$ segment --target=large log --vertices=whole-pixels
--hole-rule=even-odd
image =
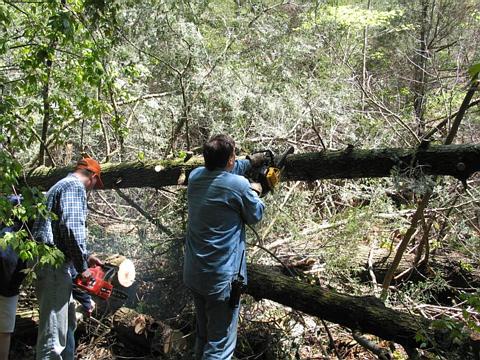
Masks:
[[[174,329],[162,322],[150,316],[138,313],[135,310],[123,307],[116,311],[113,316],[113,327],[119,340],[130,345],[138,349],[144,353],[151,353],[155,355],[167,354],[173,351],[178,351],[185,350],[186,346],[186,342],[183,335],[180,331]]]
[[[429,351],[445,355],[450,359],[463,359],[478,358],[480,349],[480,335],[472,334],[459,342],[450,338],[450,332],[435,326],[433,322],[423,317],[394,310],[387,307],[377,298],[369,296],[352,296],[323,289],[318,286],[312,285],[284,275],[268,266],[249,265],[249,282],[247,292],[256,299],[268,299],[303,312],[346,327],[375,335],[383,339],[393,341],[409,349],[421,347],[423,342]]]
[[[287,159],[283,179],[309,181],[320,179],[348,179],[370,177],[386,177],[391,175],[392,171],[396,168],[400,171],[407,169],[412,166],[426,174],[453,176],[463,180],[468,178],[472,174],[480,170],[480,144],[473,145],[442,145],[408,149],[394,148],[373,149],[369,150],[352,148],[340,151],[328,151],[290,155]],[[202,158],[194,157],[185,162],[181,159],[171,160],[155,160],[131,162],[116,164],[108,163],[102,165],[102,177],[106,189],[118,188],[147,187],[158,188],[173,185],[184,185],[189,173],[193,168],[202,165]],[[72,167],[58,168],[39,167],[29,172],[23,182],[31,186],[36,186],[42,189],[47,189],[70,171]]]
[[[450,339],[450,331],[434,326],[434,322],[422,317],[394,310],[387,307],[377,298],[370,296],[352,296],[325,289],[282,274],[276,267],[249,264],[249,281],[247,292],[256,299],[268,299],[319,318],[359,331],[372,334],[386,340],[391,340],[410,349],[422,346],[429,350],[446,356],[450,359],[469,359],[479,355],[480,345],[480,336],[476,334],[460,340]],[[114,313],[111,324],[119,340],[146,353],[167,353],[173,350],[184,350],[185,343],[180,332],[151,317],[123,307]],[[17,318],[17,326],[18,334],[35,330],[31,311]],[[21,317],[25,317],[22,322]]]
[[[105,320],[103,322],[103,327],[107,328],[106,324],[110,323],[111,329],[115,332],[117,339],[126,345],[131,349],[135,349],[137,353],[150,354],[157,356],[174,352],[185,350],[186,346],[186,342],[182,333],[178,330],[172,328],[160,320],[155,319],[151,316],[139,313],[132,309],[121,307]],[[17,312],[14,337],[23,341],[31,345],[35,344],[38,325],[38,313],[35,306],[30,305],[26,308],[21,304]],[[86,323],[94,324],[95,328],[99,324],[98,320],[85,319],[83,316],[77,316],[78,321],[76,333],[85,333]]]

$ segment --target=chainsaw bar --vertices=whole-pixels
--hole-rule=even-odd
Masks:
[[[118,300],[127,300],[129,296],[128,295],[127,293],[114,287],[110,296],[110,298],[114,298]]]

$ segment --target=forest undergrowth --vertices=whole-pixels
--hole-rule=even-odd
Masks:
[[[72,165],[84,152],[106,163],[145,162],[156,159],[183,159],[200,154],[202,145],[212,134],[227,133],[234,137],[241,157],[266,148],[278,153],[293,145],[296,154],[315,152],[347,152],[353,149],[422,148],[446,143],[480,144],[480,127],[478,86],[480,25],[480,4],[474,0],[414,0],[265,1],[71,0],[63,1],[5,1],[0,4],[0,192],[7,195],[14,187],[26,195],[24,219],[39,216],[45,208],[31,200],[37,190],[18,186],[38,166],[62,167]],[[395,169],[385,178],[333,179],[282,182],[275,192],[265,197],[266,213],[262,222],[247,231],[249,262],[274,266],[304,282],[349,295],[383,298],[388,307],[434,320],[460,343],[467,329],[478,336],[480,324],[480,178],[477,173],[467,179],[426,175],[422,167],[412,164],[408,171]],[[182,347],[163,356],[155,348],[144,353],[116,338],[109,319],[93,317],[78,333],[78,353],[80,359],[190,359],[195,329],[192,300],[182,281],[183,242],[188,220],[184,185],[158,188],[110,189],[89,193],[88,242],[90,250],[105,255],[120,253],[131,259],[137,267],[137,280],[125,305],[140,313],[151,315],[183,333]],[[238,359],[375,359],[371,344],[382,348],[390,359],[416,358],[396,344],[322,320],[272,302],[244,296],[236,355]],[[34,338],[14,337],[13,358],[31,358]],[[404,240],[409,240],[391,281],[383,281]],[[26,309],[34,309],[33,291],[27,285],[22,291]],[[433,360],[443,357],[420,348],[418,356]],[[424,211],[417,211],[428,197]]]

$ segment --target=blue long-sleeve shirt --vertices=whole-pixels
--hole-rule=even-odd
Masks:
[[[55,214],[57,219],[48,218],[36,220],[33,227],[33,235],[36,240],[47,244],[54,245],[63,252],[66,257],[67,261],[72,261],[76,270],[81,273],[87,269],[86,230],[85,226],[87,213],[87,204],[85,187],[75,175],[71,174],[62,179],[52,186],[46,195],[47,199],[47,209]]]
[[[191,172],[188,182],[188,228],[186,238],[186,245],[184,267],[184,281],[186,286],[203,295],[209,295],[218,293],[225,289],[239,271],[247,282],[246,266],[245,223],[252,224],[257,222],[263,217],[264,205],[256,193],[250,189],[249,181],[241,175],[250,169],[250,160],[237,160],[233,169],[230,173],[221,169],[210,171],[204,167],[199,167]]]

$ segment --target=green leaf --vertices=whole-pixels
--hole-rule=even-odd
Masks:
[[[468,73],[473,77],[475,77],[479,72],[480,74],[480,63],[478,63],[473,65],[469,68]]]
[[[181,150],[180,152],[179,150],[178,157],[180,159],[185,159],[187,155],[187,153],[186,152]]]
[[[1,237],[0,238],[0,250],[5,250],[7,246],[7,241],[6,241],[7,239],[3,236]]]

